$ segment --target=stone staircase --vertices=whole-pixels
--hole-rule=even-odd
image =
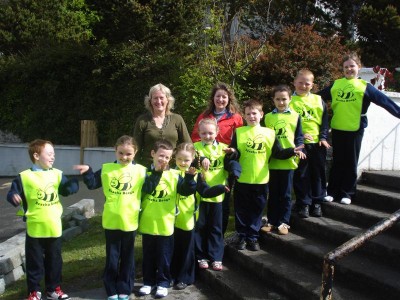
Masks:
[[[228,244],[225,249],[224,271],[216,272],[209,270],[199,272],[200,279],[204,281],[225,299],[319,299],[321,288],[323,256],[350,239],[364,232],[379,221],[400,209],[400,172],[364,172],[358,186],[357,197],[350,206],[346,206],[335,202],[323,204],[323,217],[302,219],[292,214],[290,233],[286,236],[281,236],[275,233],[262,234],[260,238],[261,251],[253,252],[246,250],[240,252]],[[335,270],[333,285],[333,299],[400,299],[400,223],[365,243],[361,248],[338,261]]]

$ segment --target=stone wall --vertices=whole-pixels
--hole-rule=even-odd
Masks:
[[[25,273],[25,231],[0,244],[0,294],[3,294],[7,286],[21,278]],[[64,210],[62,218],[63,224],[63,233],[62,237],[64,241],[70,240],[77,235],[80,234],[88,229],[88,219],[94,215],[94,199],[83,199],[77,203],[70,206]]]

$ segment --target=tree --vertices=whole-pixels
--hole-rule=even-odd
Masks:
[[[315,89],[321,88],[327,85],[335,78],[341,76],[341,63],[342,56],[346,49],[340,42],[340,38],[333,36],[325,37],[313,30],[313,26],[306,25],[300,26],[290,26],[285,28],[282,34],[277,34],[272,38],[259,60],[254,66],[252,70],[252,74],[248,79],[252,84],[258,94],[256,96],[262,99],[269,99],[268,93],[273,86],[284,83],[289,85],[293,82],[293,78],[300,69],[305,68],[309,69],[314,73],[315,79]]]
[[[9,54],[25,53],[31,49],[40,45],[48,45],[54,42],[60,42],[69,41],[82,42],[90,40],[93,36],[91,28],[92,24],[97,21],[97,16],[87,8],[84,0],[60,0],[56,1],[50,0],[42,0],[38,1],[30,0],[7,0],[0,3],[0,52],[6,55]]]
[[[398,50],[400,47],[400,5],[399,1],[365,1],[369,3],[363,6],[358,13],[358,18],[357,22],[359,38],[359,44],[361,51],[363,62],[369,66],[379,65],[392,68],[400,66],[400,58],[398,54]]]

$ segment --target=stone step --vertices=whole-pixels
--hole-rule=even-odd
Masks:
[[[400,293],[400,271],[396,268],[392,268],[362,255],[356,253],[352,253],[337,262],[334,274],[334,286],[339,282],[348,288],[365,292],[378,298],[384,294],[386,299],[395,299]],[[326,241],[321,241],[314,238],[306,238],[300,234],[290,232],[287,236],[282,236],[275,233],[261,234],[261,241],[264,249],[268,249],[268,251],[278,251],[294,261],[300,261],[310,268],[320,272],[322,270],[323,258],[329,252],[335,249],[335,246]]]
[[[281,293],[285,295],[290,299],[315,299],[319,298],[321,290],[321,271],[313,271],[306,267],[301,261],[297,263],[293,261],[286,255],[281,253],[277,253],[263,249],[256,252],[246,250],[240,251],[236,250],[233,246],[229,245],[225,247],[225,256],[235,263],[231,266],[229,270],[235,269],[238,274],[240,281],[250,276],[258,276],[257,283],[261,286],[271,286]],[[334,299],[379,299],[344,287],[340,284],[336,284],[333,288],[333,295]],[[239,290],[241,286],[237,285],[235,289]],[[254,299],[267,299],[265,298],[251,298]],[[228,294],[226,299],[231,299]]]
[[[364,171],[360,179],[360,183],[363,183],[364,185],[377,186],[384,188],[394,189],[395,190],[400,191],[400,172],[398,171]]]
[[[327,217],[317,218],[312,217],[304,219],[294,216],[291,219],[291,225],[294,232],[302,232],[302,235],[309,237],[317,237],[324,241],[328,241],[336,246],[336,247],[346,242],[356,236],[365,232],[367,229],[362,228],[339,221],[331,219]],[[381,262],[391,265],[391,264],[400,267],[400,260],[398,259],[400,256],[400,240],[386,233],[382,233],[368,241],[356,251],[359,251],[371,255]]]
[[[353,204],[349,205],[343,205],[339,203],[335,202],[328,203],[326,202],[322,204],[323,215],[332,219],[338,220],[347,223],[359,226],[364,228],[368,228],[376,224],[382,220],[388,218],[391,214]],[[399,238],[400,234],[400,223],[397,223],[391,228],[387,230],[387,234],[388,233]]]
[[[362,184],[357,184],[357,198],[353,202],[358,205],[370,208],[389,213],[393,213],[399,209],[400,209],[400,195],[398,191],[397,191],[369,186]]]
[[[223,267],[223,271],[213,271],[212,269],[202,270],[198,270],[198,278],[206,285],[216,292],[224,299],[236,300],[249,299],[286,300],[290,300],[286,296],[282,296],[277,293],[264,282],[259,281],[257,277],[255,277],[254,272],[245,272],[238,266],[235,258],[224,258]]]

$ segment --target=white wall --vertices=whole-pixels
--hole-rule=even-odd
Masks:
[[[368,122],[368,126],[365,130],[360,156],[358,169],[360,174],[363,170],[400,170],[400,120],[396,118],[380,107],[372,103],[371,104],[367,112]],[[359,75],[364,79],[368,81],[376,75],[372,70],[372,68],[362,68]],[[390,92],[383,92],[392,99],[396,104],[400,106],[400,93]]]
[[[0,176],[15,176],[22,171],[30,167],[32,163],[29,158],[28,151],[28,144],[0,144],[0,156],[1,160],[0,167]],[[76,175],[79,173],[71,168],[72,166],[80,163],[80,146],[73,146],[55,145],[55,149],[56,157],[54,167],[63,171],[65,175]],[[95,171],[102,167],[102,163],[115,161],[115,153],[113,148],[101,148],[85,148],[83,152],[83,164],[89,164]]]

